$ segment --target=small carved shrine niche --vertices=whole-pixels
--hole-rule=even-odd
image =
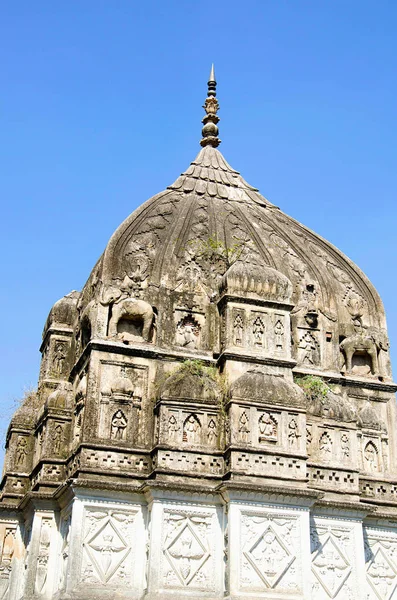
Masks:
[[[23,470],[27,468],[27,464],[30,453],[30,441],[28,436],[24,435],[18,435],[16,439],[15,452],[14,457],[15,468],[18,470]]]
[[[59,454],[62,449],[65,439],[64,425],[60,423],[55,423],[52,431],[51,440],[52,452],[55,454]]]
[[[245,331],[245,316],[243,311],[233,311],[233,345],[238,346],[244,346],[245,344],[244,335]]]
[[[366,472],[375,473],[381,471],[381,467],[380,454],[377,443],[371,439],[365,444],[363,452],[363,467]]]
[[[274,327],[274,347],[276,352],[283,352],[285,345],[285,329],[283,321],[277,314],[276,316],[276,321]]]
[[[4,537],[1,544],[1,556],[0,563],[1,567],[0,588],[0,597],[7,599],[7,591],[9,583],[9,579],[12,569],[12,560],[14,555],[16,535],[16,528],[12,528],[6,527],[4,531]]]
[[[253,347],[260,349],[261,348],[265,348],[265,336],[266,332],[265,319],[265,315],[255,314],[254,312],[253,316],[252,327],[252,341]]]
[[[87,374],[83,373],[77,385],[75,395],[74,420],[73,439],[73,443],[77,444],[81,439],[84,411],[85,407],[85,403],[87,392]]]
[[[333,443],[330,434],[325,430],[319,437],[318,447],[320,456],[323,460],[328,461],[332,458],[333,450]]]
[[[114,414],[111,421],[110,438],[116,440],[126,440],[126,432],[128,421],[124,414],[122,410],[118,409]]]
[[[176,331],[176,345],[184,347],[190,349],[197,349],[200,345],[201,329],[200,325],[196,319],[190,313],[181,319],[177,324]]]
[[[298,414],[290,417],[288,423],[288,443],[290,448],[295,448],[298,446],[301,435],[298,418]]]
[[[201,431],[202,427],[199,418],[193,413],[186,417],[183,426],[183,442],[189,444],[196,445],[201,443]]]
[[[52,348],[52,362],[51,367],[52,375],[56,378],[62,378],[66,374],[67,368],[67,362],[69,346],[68,342],[64,340],[54,340]]]
[[[250,423],[249,412],[243,410],[239,418],[238,425],[238,435],[240,443],[248,443],[250,440]]]
[[[170,444],[179,442],[180,429],[181,429],[179,421],[179,413],[170,413],[166,416],[165,423],[165,430],[166,442]]]
[[[258,439],[259,443],[272,442],[277,441],[278,426],[278,422],[274,416],[267,412],[263,412],[259,417],[258,422]]]
[[[139,442],[140,425],[142,397],[146,379],[146,369],[119,363],[103,362],[101,371],[102,387],[100,394],[99,437],[118,442]]]

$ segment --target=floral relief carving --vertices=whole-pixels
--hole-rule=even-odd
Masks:
[[[39,546],[37,558],[37,562],[35,586],[36,592],[40,594],[43,592],[47,579],[49,555],[52,529],[52,519],[48,518],[42,518],[39,541]]]
[[[65,587],[66,581],[66,577],[69,560],[70,531],[71,523],[71,513],[62,521],[61,530],[62,539],[61,558],[61,566],[59,580],[59,588],[62,589]]]
[[[110,509],[108,510],[88,510],[86,518],[86,533],[83,545],[85,552],[85,560],[83,561],[82,580],[88,583],[100,582],[106,585],[114,576],[119,577],[120,571],[129,575],[130,564],[125,562],[131,551],[131,529],[136,513]]]
[[[5,528],[4,537],[2,541],[0,564],[0,598],[6,600],[8,593],[11,573],[12,571],[12,560],[14,555],[16,530],[15,528]]]
[[[164,585],[174,587],[208,587],[211,575],[208,564],[211,554],[211,544],[210,540],[212,517],[210,513],[198,513],[186,511],[180,511],[164,510],[164,536],[163,551],[166,561],[163,566]]]
[[[312,571],[315,578],[314,581],[319,583],[329,598],[335,598],[339,597],[339,592],[347,587],[345,585],[352,571],[352,568],[348,553],[349,547],[351,543],[352,530],[348,528],[332,528],[331,526],[325,527],[312,523],[311,531],[312,547]]]
[[[276,590],[287,589],[291,592],[300,588],[295,575],[293,564],[296,560],[296,552],[295,547],[298,535],[296,517],[288,517],[277,514],[241,514],[241,540],[242,548],[241,581],[241,587],[257,589],[258,583],[265,589],[272,589]]]
[[[397,540],[395,535],[385,535],[380,532],[370,531],[365,533],[364,541],[365,545],[366,577],[369,589],[372,593],[367,598],[375,597],[378,600],[390,600],[394,597],[397,586]]]

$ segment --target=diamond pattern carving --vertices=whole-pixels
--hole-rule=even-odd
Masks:
[[[390,600],[393,595],[397,585],[397,573],[395,567],[382,548],[379,546],[373,554],[367,570],[367,579],[376,596],[380,600]]]
[[[171,540],[165,550],[165,554],[172,568],[183,586],[188,586],[189,584],[202,567],[208,558],[210,553],[194,530],[190,522],[186,522],[182,528]]]
[[[295,557],[289,550],[281,538],[273,528],[272,525],[268,525],[264,532],[257,537],[249,550],[243,553],[246,558],[267,587],[274,588],[288,569],[295,559]]]
[[[348,578],[352,570],[348,560],[340,548],[335,542],[330,534],[325,541],[320,545],[314,557],[312,564],[312,568],[313,572],[324,589],[330,598],[335,598]]]
[[[115,573],[127,556],[131,549],[121,533],[116,527],[111,518],[108,518],[98,531],[88,538],[85,544],[86,551],[100,578],[103,583],[107,583]]]

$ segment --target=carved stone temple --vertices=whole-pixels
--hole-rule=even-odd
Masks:
[[[169,187],[144,203],[117,228],[81,292],[73,291],[54,303],[43,330],[41,369],[37,393],[28,394],[9,423],[0,500],[0,600],[42,599],[63,600],[131,599],[136,600],[266,600],[397,600],[397,418],[384,310],[379,295],[360,269],[332,245],[271,204],[230,166],[219,151],[216,81],[212,70],[208,86],[200,152],[184,173]]]

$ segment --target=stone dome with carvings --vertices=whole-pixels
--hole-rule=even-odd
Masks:
[[[364,340],[363,347],[373,343],[378,354],[386,336],[384,310],[378,293],[360,269],[334,246],[274,206],[228,164],[218,148],[217,124],[215,89],[214,83],[207,99],[213,102],[202,122],[216,126],[203,128],[202,148],[188,168],[166,189],[147,201],[128,217],[114,233],[85,286],[78,304],[80,324],[84,318],[89,325],[89,337],[116,336],[116,327],[99,323],[95,306],[109,306],[123,298],[132,297],[150,303],[156,314],[156,332],[144,332],[143,339],[166,347],[173,346],[195,347],[193,335],[201,336],[200,348],[209,352],[213,346],[209,331],[205,332],[196,317],[192,317],[186,340],[177,339],[185,323],[177,322],[177,335],[171,334],[176,307],[193,309],[204,314],[213,313],[213,299],[225,292],[292,304],[293,355],[300,363],[300,349],[311,344],[310,337],[320,330],[330,344],[320,352],[313,348],[314,359],[307,357],[309,363],[335,372],[353,370],[357,375],[390,377],[389,358],[382,354],[381,367],[368,357],[362,360],[356,357],[352,366],[346,352],[347,366],[340,357],[339,344],[345,339],[360,335]],[[131,320],[120,338],[127,343],[136,341],[140,335]],[[303,330],[308,324],[314,333],[306,334]],[[76,346],[79,352],[84,346],[83,342]]]

